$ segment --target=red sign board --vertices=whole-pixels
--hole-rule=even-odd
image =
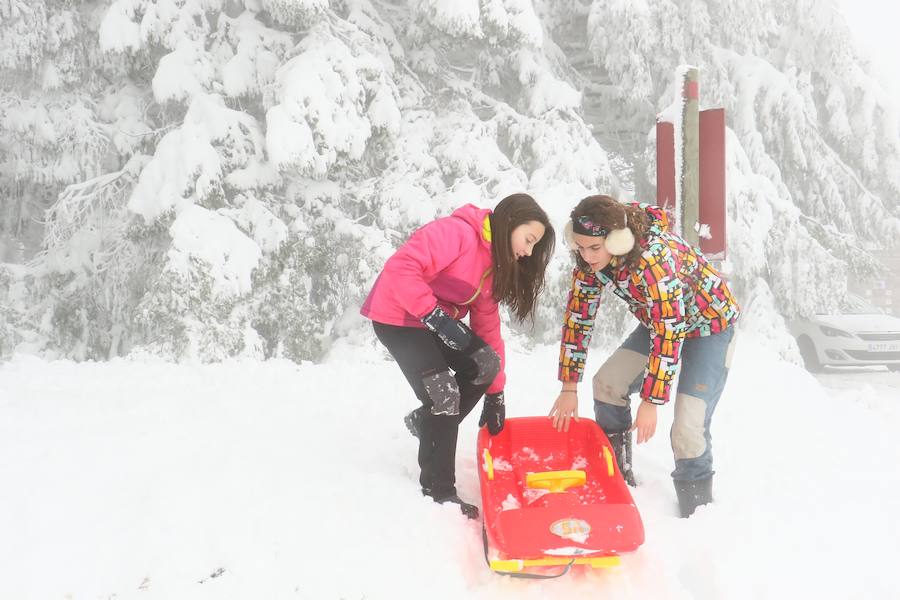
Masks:
[[[656,204],[667,211],[671,225],[675,227],[676,220],[674,220],[676,199],[674,143],[674,125],[668,122],[658,121],[656,128],[657,141],[656,148],[657,178],[657,197]]]
[[[700,249],[708,258],[724,260],[726,251],[726,216],[725,111],[721,108],[700,111],[699,128],[700,141],[699,148],[699,212],[700,224],[707,226],[703,229],[708,231],[709,237],[700,236]]]
[[[726,197],[725,174],[725,110],[720,108],[699,111],[699,179],[699,215],[701,226],[700,249],[711,259],[724,260],[726,251]],[[674,232],[681,234],[680,215],[676,215],[675,145],[674,124],[667,122],[658,121],[656,126],[657,144],[656,152],[657,168],[657,205],[665,209],[669,216]]]

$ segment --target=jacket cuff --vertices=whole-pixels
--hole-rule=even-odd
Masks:
[[[582,380],[583,374],[582,372],[571,368],[565,367],[560,367],[558,373],[558,380],[561,382],[567,382],[578,383]]]
[[[505,374],[502,370],[490,385],[485,392],[487,394],[494,394],[505,391],[504,390],[506,378]]]

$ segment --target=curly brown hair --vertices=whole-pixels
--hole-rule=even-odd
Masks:
[[[636,267],[643,249],[641,243],[644,239],[650,224],[650,220],[645,211],[638,206],[622,203],[608,195],[592,195],[581,200],[571,212],[570,217],[573,221],[582,216],[586,216],[593,222],[609,230],[620,229],[626,226],[626,213],[627,215],[627,226],[635,237],[635,244],[630,252],[617,260],[618,266],[626,265],[630,267]],[[574,254],[578,266],[585,269],[590,268],[576,250]]]

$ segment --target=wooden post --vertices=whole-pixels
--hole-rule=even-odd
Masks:
[[[682,237],[692,246],[699,247],[700,238],[696,229],[700,222],[699,199],[700,175],[699,78],[698,69],[692,67],[686,70],[682,90],[683,103],[682,124],[682,154],[681,209],[680,221]]]
[[[656,131],[657,189],[657,205],[665,209],[669,217],[670,229],[681,236],[690,244],[701,249],[711,260],[723,261],[726,257],[726,213],[725,112],[721,107],[699,111],[699,76],[696,68],[685,65],[677,68],[676,77],[681,85],[679,99],[657,117]]]

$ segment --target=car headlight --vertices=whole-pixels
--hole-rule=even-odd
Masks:
[[[854,338],[850,333],[831,327],[823,325],[818,326],[826,336],[833,337],[839,337]]]

